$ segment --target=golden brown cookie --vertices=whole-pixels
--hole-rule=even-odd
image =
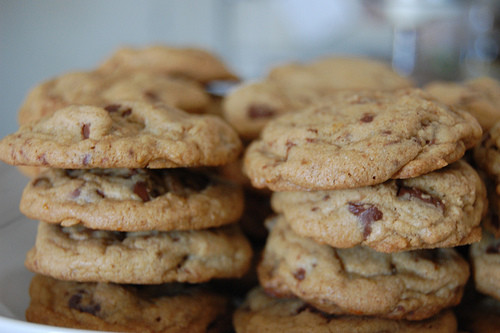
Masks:
[[[391,178],[396,179],[412,178],[443,167],[461,158],[467,149],[472,147],[481,139],[482,131],[476,120],[468,113],[434,101],[418,88],[390,93],[380,92],[352,92],[340,93],[303,111],[284,115],[268,123],[262,132],[260,138],[252,143],[246,151],[244,161],[244,170],[256,188],[267,187],[274,191],[329,190],[351,188],[379,184]]]
[[[138,284],[155,284],[171,282],[180,282],[199,283],[218,278],[242,277],[249,267],[252,255],[250,244],[235,224],[218,228],[194,231],[146,232],[120,232],[93,230],[78,226],[66,227],[40,222],[35,245],[28,253],[25,262],[26,267],[33,272],[51,276],[58,279],[87,282],[108,282]]]
[[[413,83],[399,75],[384,63],[373,59],[361,58],[327,57],[306,64],[292,63],[275,67],[270,72],[267,78],[257,81],[243,83],[231,91],[225,99],[223,107],[225,117],[235,128],[242,137],[251,139],[256,138],[266,123],[282,114],[300,110],[312,104],[317,100],[341,90],[393,90],[411,87]]]
[[[470,258],[472,266],[475,285],[477,290],[485,294],[500,300],[500,239],[496,238],[488,232],[484,232],[481,242],[472,244],[470,248]]]
[[[269,297],[260,287],[249,292],[245,301],[236,311],[233,318],[233,322],[237,333],[278,332],[345,333],[349,332],[364,333],[378,333],[382,332],[391,333],[422,333],[426,332],[445,333],[456,333],[457,325],[456,319],[452,311],[446,311],[426,320],[419,321],[393,320],[375,317],[344,315],[334,315],[323,312],[297,298],[280,299]]]
[[[171,333],[190,332],[225,332],[228,327],[230,305],[228,299],[209,290],[206,286],[181,284],[167,284],[151,286],[123,285],[100,283],[83,283],[68,281],[61,281],[41,275],[35,275],[31,281],[30,290],[31,303],[25,313],[28,321],[47,325],[74,328],[119,332]]]
[[[208,172],[181,168],[177,169],[50,169],[33,179],[24,190],[21,198],[20,207],[21,212],[30,218],[50,223],[59,223],[65,226],[80,224],[92,229],[121,231],[174,230],[194,230],[220,226],[235,222],[239,219],[243,211],[244,196],[240,187]]]
[[[130,71],[113,73],[108,75],[95,71],[70,72],[43,82],[32,89],[28,94],[19,111],[18,118],[21,125],[37,120],[44,116],[49,115],[62,108],[71,105],[90,105],[104,107],[122,100],[135,101],[140,101],[152,103],[164,103],[191,113],[195,112],[200,113],[209,108],[211,101],[210,97],[203,87],[196,82],[180,78],[175,78],[159,75],[153,72],[139,71]]]
[[[487,77],[479,77],[481,78],[471,79],[460,83],[448,82],[442,82],[438,81],[429,83],[424,89],[432,95],[444,103],[457,106],[471,113],[478,121],[481,125],[484,131],[488,131],[496,122],[500,121],[500,83],[495,79]]]
[[[268,220],[272,227],[261,262],[258,268],[260,282],[264,289],[270,293],[282,297],[298,297],[322,311],[333,314],[344,314],[367,315],[393,319],[421,320],[432,317],[446,308],[456,305],[460,302],[465,284],[469,276],[469,265],[454,249],[441,249],[408,251],[388,254],[377,252],[361,246],[347,249],[338,249],[316,243],[314,240],[296,235],[288,226],[281,216]]]
[[[448,247],[457,246],[479,241],[481,237],[480,222],[487,210],[487,202],[485,186],[476,171],[462,159],[440,170],[414,178],[387,181],[381,184],[354,189],[302,192],[275,192],[272,197],[272,204],[274,211],[283,214],[290,227],[298,234],[338,248],[345,248],[361,245],[369,247],[381,252],[392,252],[426,248]]]
[[[235,160],[241,151],[241,143],[235,131],[219,117],[207,115],[195,115],[164,105],[153,105],[142,102],[125,102],[109,105],[103,108],[92,106],[70,106],[59,110],[49,116],[23,126],[15,133],[0,140],[0,159],[10,164],[63,168],[160,168],[206,166],[225,164]]]
[[[206,50],[195,48],[188,48],[174,47],[163,45],[155,45],[147,47],[141,48],[128,47],[124,47],[117,50],[108,58],[101,63],[98,70],[108,74],[117,71],[141,69],[172,76],[177,76],[190,78],[202,83],[207,83],[214,80],[237,80],[237,76],[214,54]]]

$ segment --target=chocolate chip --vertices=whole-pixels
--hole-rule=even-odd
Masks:
[[[89,164],[91,159],[91,155],[89,154],[85,154],[83,158],[82,163],[83,165],[87,165]]]
[[[111,113],[113,112],[117,112],[121,107],[121,105],[119,104],[110,104],[112,105],[105,106],[104,109],[109,112]]]
[[[138,182],[134,185],[133,192],[141,198],[143,202],[146,202],[150,201],[150,197],[148,191],[147,185],[145,182],[139,181],[141,182]]]
[[[101,309],[101,308],[100,304],[96,304],[92,302],[87,305],[83,305],[82,303],[83,297],[81,293],[80,293],[72,295],[69,299],[68,304],[69,308],[77,310],[81,312],[89,313],[90,314],[95,316]]]
[[[123,110],[121,115],[123,116],[121,117],[126,117],[131,115],[132,111],[132,109],[130,108],[126,108],[128,109]]]
[[[84,125],[83,123],[81,130],[81,134],[84,140],[89,138],[90,132],[90,124],[86,123]]]
[[[323,201],[326,201],[330,199],[330,195],[326,194],[328,195],[326,195],[323,197]]]
[[[445,207],[444,203],[439,199],[432,196],[426,192],[417,188],[413,187],[408,187],[398,183],[397,197],[404,198],[402,199],[410,200],[411,198],[415,198],[425,203],[430,204],[444,212]]]
[[[259,105],[254,104],[250,105],[247,111],[248,116],[252,119],[264,118],[268,118],[273,117],[276,113],[276,111],[272,108],[266,105],[261,104]]]
[[[301,281],[305,278],[306,272],[303,268],[299,268],[298,270],[293,273],[293,275],[297,280]]]
[[[497,244],[488,246],[486,250],[486,253],[489,254],[496,254],[500,253],[500,243]]]
[[[372,114],[367,113],[365,114],[364,114],[362,118],[360,120],[361,122],[368,123],[373,121],[374,117],[374,115]]]
[[[75,199],[79,197],[81,193],[81,190],[78,188],[74,190],[70,193],[70,197],[73,199]]]
[[[372,230],[371,224],[375,221],[377,221],[383,218],[383,213],[375,206],[371,204],[360,203],[348,202],[348,210],[353,214],[358,217],[362,225],[363,229],[363,234],[364,240],[371,234]]]
[[[101,198],[105,198],[105,196],[103,192],[99,190],[96,190],[96,194],[100,196]]]

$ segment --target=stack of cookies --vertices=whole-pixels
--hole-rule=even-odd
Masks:
[[[481,126],[469,113],[441,104],[419,89],[404,89],[395,91],[339,91],[321,97],[305,109],[284,115],[268,122],[257,139],[247,149],[244,160],[244,169],[255,187],[273,190],[271,204],[277,214],[266,221],[270,233],[258,270],[261,287],[253,290],[233,318],[237,332],[259,332],[283,329],[296,332],[317,329],[332,332],[357,331],[455,332],[457,324],[453,314],[447,309],[459,303],[469,275],[469,265],[452,247],[478,242],[481,237],[480,222],[487,208],[485,187],[477,172],[461,158],[466,150],[478,144],[482,134]]]
[[[236,223],[243,212],[243,195],[240,187],[216,175],[209,167],[224,165],[237,159],[241,151],[241,142],[235,131],[219,117],[211,115],[192,115],[157,99],[155,104],[133,96],[143,96],[142,75],[158,76],[167,75],[156,57],[162,49],[154,48],[138,55],[129,50],[111,58],[96,72],[64,76],[64,85],[57,79],[36,88],[29,97],[38,96],[38,101],[50,99],[35,115],[23,107],[24,117],[31,115],[37,119],[22,125],[19,131],[0,140],[0,158],[9,164],[36,168],[33,178],[23,192],[20,206],[23,213],[31,218],[40,220],[35,245],[27,254],[25,265],[36,274],[30,287],[31,303],[25,315],[29,321],[59,326],[115,331],[166,332],[219,332],[227,329],[230,299],[210,290],[205,284],[213,279],[241,277],[249,267],[253,250]],[[113,77],[123,77],[105,90],[99,80]],[[123,98],[105,96],[107,91],[124,90]],[[156,63],[156,72],[134,68]],[[130,72],[126,75],[118,73],[117,65]],[[78,88],[66,84],[74,78]],[[184,67],[196,68],[193,64],[183,63]],[[178,61],[186,61],[186,57],[178,56]],[[138,94],[124,93],[130,89]],[[85,81],[93,76],[96,81]],[[60,89],[60,94],[49,93]]]

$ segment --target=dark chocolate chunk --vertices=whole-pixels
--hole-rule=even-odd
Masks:
[[[383,218],[383,213],[375,206],[371,204],[348,202],[348,208],[349,212],[350,212],[358,217],[363,227],[363,234],[364,240],[371,234],[372,230],[371,224],[375,221],[377,221]]]

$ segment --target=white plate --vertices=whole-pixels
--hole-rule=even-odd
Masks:
[[[27,182],[26,178],[19,174],[15,168],[0,163],[0,214],[0,333],[58,333],[97,332],[95,331],[68,329],[30,323],[25,320],[25,311],[29,304],[29,285],[33,274],[24,267],[24,259],[27,251],[34,245],[37,223],[22,216],[18,209],[18,203],[22,190]]]

